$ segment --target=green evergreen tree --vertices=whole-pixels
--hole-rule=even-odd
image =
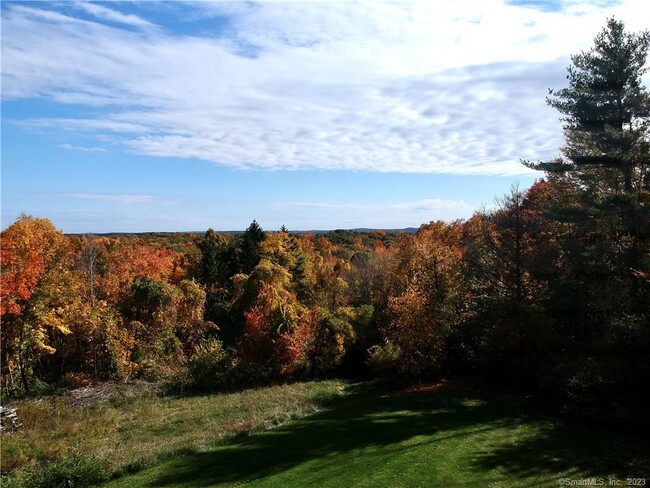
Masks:
[[[637,34],[625,32],[624,23],[611,18],[594,40],[594,48],[571,57],[572,65],[568,67],[569,86],[555,91],[551,90],[547,103],[565,115],[564,133],[566,142],[563,153],[567,160],[562,165],[544,164],[534,166],[540,169],[554,169],[569,170],[582,186],[592,190],[597,194],[628,193],[647,185],[648,169],[648,124],[650,116],[650,97],[641,82],[650,43],[650,33],[646,31]]]
[[[226,239],[221,235],[212,229],[208,229],[207,233],[196,243],[201,255],[198,268],[198,280],[209,288],[223,286],[232,273],[229,273],[230,269],[228,261],[228,244]]]
[[[241,271],[246,274],[250,274],[260,261],[259,247],[260,243],[265,239],[265,233],[256,220],[253,220],[242,236],[240,244],[239,260]]]
[[[568,69],[569,87],[551,92],[547,102],[565,116],[563,159],[551,163],[527,164],[532,167],[559,174],[549,176],[549,181],[564,197],[545,211],[546,229],[543,233],[548,245],[536,241],[536,257],[542,256],[545,248],[557,250],[548,271],[540,273],[538,260],[536,275],[545,279],[545,292],[537,291],[538,296],[547,295],[539,304],[550,318],[547,338],[541,341],[548,344],[547,357],[537,363],[559,364],[556,369],[540,373],[546,383],[554,383],[570,408],[613,409],[615,398],[639,418],[648,399],[647,389],[641,387],[650,381],[648,320],[650,299],[650,239],[649,187],[650,183],[650,96],[641,81],[650,45],[650,32],[627,33],[622,22],[610,18],[590,50],[571,57],[573,64]],[[554,359],[553,352],[560,348],[563,356]]]

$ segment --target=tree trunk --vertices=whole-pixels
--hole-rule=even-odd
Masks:
[[[18,357],[19,369],[21,380],[25,392],[29,393],[30,390],[25,370],[23,352],[24,328],[24,324],[21,320],[21,324],[19,338]]]

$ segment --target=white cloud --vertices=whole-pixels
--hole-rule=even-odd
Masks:
[[[547,12],[505,4],[500,0],[461,0],[453,2],[278,2],[256,3],[200,2],[192,4],[202,15],[227,17],[228,29],[201,36],[177,35],[158,29],[131,30],[75,18],[47,7],[8,5],[3,12],[3,97],[10,100],[38,97],[91,107],[104,114],[96,117],[36,120],[31,124],[91,131],[123,144],[126,150],[153,156],[196,158],[236,168],[289,169],[319,168],[397,172],[476,174],[519,174],[527,172],[518,159],[545,159],[555,154],[562,142],[558,116],[544,102],[548,87],[562,87],[569,54],[588,48],[607,16],[615,14],[633,30],[643,29],[644,0],[626,0],[610,8],[587,2],[568,2],[564,10]],[[74,4],[99,19],[135,27],[151,27],[149,20],[92,3]]]
[[[98,137],[99,140],[108,140],[106,134],[118,132],[121,133],[135,133],[140,134],[149,132],[155,129],[146,125],[114,120],[114,116],[109,116],[96,119],[53,118],[49,119],[33,119],[24,121],[20,121],[20,125],[38,128],[61,128],[72,131],[85,131],[100,132],[104,135]]]
[[[150,204],[154,203],[158,204],[165,203],[169,204],[174,202],[170,200],[164,200],[151,195],[125,194],[86,193],[80,192],[82,193],[63,193],[59,194],[61,197],[84,200],[124,204]]]
[[[407,202],[402,202],[386,204],[373,204],[341,203],[313,202],[279,202],[274,204],[274,206],[283,207],[293,207],[309,209],[313,208],[335,210],[364,210],[387,211],[395,210],[400,211],[416,210],[431,211],[456,211],[463,212],[467,211],[471,212],[474,208],[462,200],[424,199],[419,201]]]
[[[106,152],[106,148],[98,147],[92,147],[78,146],[67,143],[63,144],[60,144],[59,147],[70,150],[86,152]]]
[[[101,20],[113,22],[136,27],[153,27],[153,24],[133,14],[124,14],[120,12],[92,2],[83,1],[81,2],[75,2],[73,6],[90,14]]]

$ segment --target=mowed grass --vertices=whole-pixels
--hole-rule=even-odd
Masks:
[[[22,401],[16,404],[23,426],[18,432],[2,435],[2,471],[16,481],[56,463],[80,455],[88,459],[98,460],[99,465],[109,476],[136,471],[162,457],[183,451],[199,452],[235,436],[269,428],[293,418],[316,412],[323,403],[343,393],[344,384],[337,381],[323,381],[274,386],[233,393],[178,398],[159,395],[155,388],[146,385],[132,386],[115,385],[111,396],[88,406],[73,406],[70,395]]]
[[[527,400],[501,393],[477,392],[475,387],[450,382],[410,391],[388,392],[365,385],[348,385],[345,395],[337,397],[326,407],[313,415],[220,445],[185,453],[132,476],[127,476],[109,483],[107,487],[209,487],[213,486],[282,487],[405,487],[553,487],[601,479],[606,484],[615,479],[625,486],[627,477],[650,479],[650,443],[643,437],[592,426],[571,425],[536,408]]]

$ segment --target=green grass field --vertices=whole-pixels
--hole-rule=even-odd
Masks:
[[[294,418],[303,417],[318,410],[324,402],[343,394],[345,385],[337,380],[274,386],[224,394],[181,397],[160,396],[152,384],[110,385],[111,395],[87,405],[76,405],[70,395],[38,398],[15,403],[24,426],[16,432],[2,435],[2,486],[37,487],[95,485],[99,480],[122,473],[136,471],[161,459],[179,452],[191,450],[202,451],[234,437],[265,430]]]
[[[647,440],[605,429],[569,424],[554,418],[533,406],[529,401],[502,393],[478,393],[474,389],[453,382],[413,391],[387,392],[361,384],[347,386],[344,395],[334,397],[326,407],[310,416],[219,445],[191,450],[134,475],[114,480],[107,487],[198,487],[221,486],[278,487],[406,487],[549,487],[601,478],[607,486],[610,478],[626,482],[627,477],[646,478],[650,483],[650,444]]]

